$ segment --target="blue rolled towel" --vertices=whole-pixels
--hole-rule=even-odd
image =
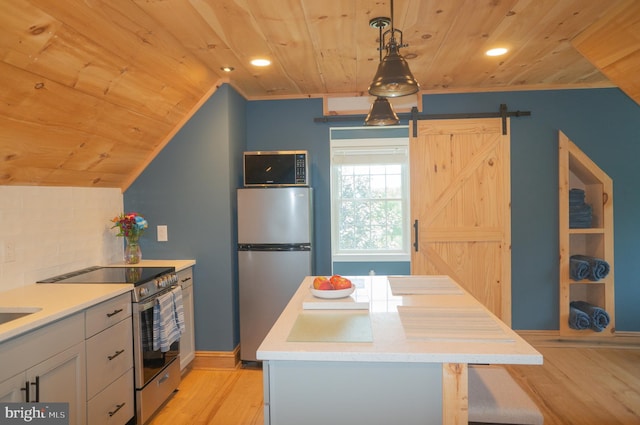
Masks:
[[[573,258],[577,256],[572,256],[570,259],[570,277],[574,280],[578,281],[586,278],[591,274],[591,269],[589,261],[583,259]]]
[[[607,312],[603,309],[599,307],[593,305],[584,301],[574,301],[570,303],[570,309],[575,308],[587,314],[590,320],[591,324],[591,329],[597,332],[602,332],[609,324],[610,318]]]
[[[591,265],[591,273],[590,280],[595,281],[601,280],[607,276],[610,270],[609,264],[605,261],[601,259],[594,259]]]
[[[572,329],[581,330],[589,329],[591,326],[591,321],[588,315],[584,312],[576,308],[571,306],[569,314],[569,325]]]
[[[570,263],[577,261],[585,261],[589,263],[589,273],[587,277],[592,281],[597,281],[602,279],[606,277],[610,270],[610,265],[604,260],[596,257],[583,255],[574,255],[570,257]]]

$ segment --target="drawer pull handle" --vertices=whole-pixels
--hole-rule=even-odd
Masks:
[[[160,380],[159,378],[158,385],[160,385],[170,378],[170,374],[168,373],[166,373]]]
[[[22,391],[25,391],[26,400],[25,400],[28,404],[30,401],[30,382],[28,381],[25,382],[25,387],[19,389]]]
[[[39,392],[39,376],[36,376],[35,378],[35,382],[32,382],[29,384],[35,387],[35,398],[34,402],[38,403],[40,402],[39,397],[40,393]]]
[[[112,355],[108,356],[108,360],[112,360],[119,356],[121,354],[125,352],[125,350],[123,349],[121,350],[116,351],[114,355]]]
[[[108,412],[109,416],[111,417],[115,415],[121,408],[125,406],[126,403],[124,401],[123,403],[116,405],[116,409],[113,411]]]
[[[182,279],[181,282],[182,283],[186,282],[192,279],[190,278],[192,277],[189,277]]]
[[[109,318],[123,311],[123,309],[117,309],[112,312],[113,313],[108,313],[106,314]]]

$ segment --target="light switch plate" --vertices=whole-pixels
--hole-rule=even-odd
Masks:
[[[157,240],[160,242],[168,241],[168,230],[167,225],[158,225],[157,228]]]

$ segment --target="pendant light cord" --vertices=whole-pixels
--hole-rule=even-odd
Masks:
[[[390,0],[391,14],[390,12],[391,18],[391,37],[393,37],[394,31],[394,9],[393,0]]]

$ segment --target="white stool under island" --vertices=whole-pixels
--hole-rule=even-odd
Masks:
[[[468,421],[468,364],[542,364],[543,356],[448,276],[367,276],[351,278],[357,289],[348,299],[328,300],[314,298],[310,293],[313,277],[305,278],[287,306],[258,349],[257,356],[263,363],[264,387],[264,425],[348,425],[352,424],[383,425],[394,423],[406,425],[466,425]]]

